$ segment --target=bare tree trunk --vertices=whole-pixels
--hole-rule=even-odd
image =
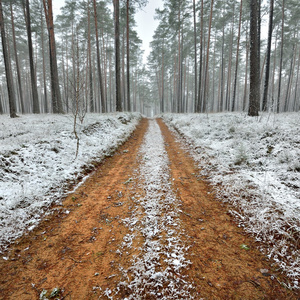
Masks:
[[[16,41],[15,32],[14,17],[12,5],[12,2],[10,2],[11,19],[12,29],[13,39],[14,53],[16,66],[17,72],[18,83],[19,91],[19,95],[21,106],[21,113],[25,113],[24,101],[23,96],[23,92],[21,78],[21,74],[19,65],[19,61],[17,51]]]
[[[12,70],[11,71],[10,59],[8,53],[7,45],[6,36],[3,17],[2,2],[1,0],[0,1],[0,23],[1,37],[2,43],[3,55],[5,66],[6,77],[7,85],[8,92],[9,102],[10,117],[13,118],[17,117],[16,112],[16,101],[13,83]]]
[[[275,96],[274,98],[275,90],[275,80],[276,66],[277,50],[277,44],[278,28],[276,32],[275,42],[275,46],[273,58],[273,67],[272,84],[272,90],[271,94],[272,99],[272,103],[271,105],[273,109],[274,112],[275,110],[274,104],[275,102]]]
[[[105,103],[106,103],[105,95],[104,90],[102,77],[102,73],[100,59],[99,37],[98,32],[97,17],[97,13],[96,0],[93,0],[94,8],[95,27],[96,39],[97,58],[98,75],[100,91],[101,103],[101,109],[102,113],[105,113],[106,111]]]
[[[88,63],[89,81],[89,104],[90,112],[94,112],[95,110],[94,104],[93,85],[92,63],[91,54],[91,42],[90,38],[91,34],[91,30],[90,15],[91,15],[90,8],[90,0],[88,0],[87,7],[88,5]]]
[[[228,70],[227,75],[227,84],[226,91],[225,106],[225,110],[229,111],[230,109],[230,99],[231,81],[232,61],[233,43],[233,27],[234,21],[233,21],[231,33],[231,38],[229,54]]]
[[[127,18],[127,28],[126,32],[127,48],[127,110],[130,111],[131,111],[131,107],[130,90],[130,53],[129,36],[129,0],[127,0],[126,4],[126,8],[127,14],[126,12]]]
[[[122,97],[124,110],[127,110],[127,106],[126,95],[127,91],[126,90],[126,85],[125,68],[125,51],[126,53],[125,46],[125,26],[123,29],[122,36],[123,34],[122,45],[122,77],[121,81],[122,85]]]
[[[267,53],[266,69],[265,73],[265,77],[264,90],[263,97],[262,110],[265,111],[267,110],[267,101],[269,82],[270,65],[271,49],[272,36],[273,24],[273,14],[274,0],[270,0],[269,20],[268,36]]]
[[[225,42],[224,35],[225,25],[223,22],[222,37],[222,46],[221,63],[221,79],[220,90],[221,88],[220,95],[220,104],[219,111],[223,111],[224,87],[224,47]]]
[[[280,63],[279,78],[278,89],[277,106],[277,113],[279,113],[280,109],[280,105],[281,87],[282,72],[283,56],[283,51],[284,33],[284,0],[282,0],[282,18],[281,35],[281,46]]]
[[[22,0],[22,4],[23,6],[26,24],[28,43],[29,56],[30,70],[31,85],[32,93],[33,113],[37,114],[40,113],[39,102],[38,95],[36,78],[35,74],[35,70],[33,56],[32,33],[31,35],[31,20],[30,13],[29,0],[26,0],[25,4],[23,0]]]
[[[298,86],[299,75],[300,63],[300,49],[299,51],[298,62],[297,73],[296,80],[295,89],[294,102],[293,106],[293,110],[296,111],[299,109],[300,100],[298,100],[298,109],[297,106],[297,102],[298,96],[297,98]]]
[[[293,45],[292,55],[290,65],[290,69],[288,79],[286,95],[285,99],[284,112],[287,112],[289,108],[289,99],[291,84],[293,71],[294,67],[293,68],[295,56],[295,45]]]
[[[213,8],[214,0],[211,0],[211,6],[209,24],[208,38],[207,45],[206,63],[205,74],[204,91],[204,95],[203,99],[204,103],[204,111],[207,112],[207,98],[206,100],[208,93],[208,75],[209,57],[210,37],[211,31],[212,16],[213,12]]]
[[[119,0],[113,0],[114,6],[114,14],[115,34],[115,67],[116,87],[116,111],[120,112],[122,109],[121,89],[120,78],[121,80],[120,67],[120,41],[119,20]]]
[[[243,1],[241,0],[240,3],[240,8],[239,21],[238,36],[237,45],[236,58],[235,73],[234,84],[234,88],[232,102],[231,111],[234,111],[235,107],[236,90],[237,84],[237,75],[238,71],[239,57],[239,53],[240,37],[241,27],[242,9]]]
[[[42,10],[41,13],[41,39],[42,55],[43,73],[43,79],[44,97],[44,112],[47,113],[49,112],[48,105],[47,89],[46,82],[46,76],[45,59],[45,55],[44,38],[44,26],[42,14]]]
[[[194,90],[195,88],[194,97],[195,97],[194,102],[194,109],[196,113],[197,107],[197,71],[197,45],[196,28],[196,9],[195,0],[193,0],[193,16],[194,34],[194,71],[195,69],[194,82],[195,85]]]
[[[258,31],[257,27],[258,21],[257,17],[258,9],[257,4],[257,0],[251,0],[250,5],[250,88],[249,101],[249,105],[248,116],[258,116],[259,108],[260,91],[259,84],[260,81],[259,74],[258,40]]]
[[[164,41],[163,39],[163,43],[162,48],[163,46],[162,53],[162,83],[161,100],[161,112],[163,113],[165,112],[164,105],[165,107],[164,94],[165,94],[164,91],[164,80],[165,82],[164,78],[165,76],[164,67],[165,69],[164,62]]]
[[[4,113],[2,103],[2,96],[0,92],[0,115]]]
[[[63,113],[63,109],[60,90],[57,63],[56,50],[55,37],[53,19],[52,0],[43,0],[44,9],[45,13],[49,38],[50,59],[51,81],[52,100],[53,112],[56,113]]]
[[[243,103],[242,110],[245,111],[246,109],[247,96],[247,92],[248,74],[248,64],[249,58],[248,60],[249,55],[249,51],[248,34],[248,29],[247,27],[246,36],[246,60],[245,73],[244,90]]]
[[[203,8],[204,10],[203,0],[201,0],[201,7],[200,26],[200,53],[199,72],[199,76],[198,93],[198,97],[196,113],[197,112],[199,113],[201,110],[202,104],[201,106],[202,99],[201,94],[202,96],[202,89],[201,91],[202,83],[202,78],[203,52]]]

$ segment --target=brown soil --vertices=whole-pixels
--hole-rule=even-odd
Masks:
[[[55,286],[61,289],[58,299],[107,299],[102,292],[107,288],[113,291],[122,276],[117,267],[122,260],[122,265],[129,266],[134,250],[129,249],[126,255],[120,256],[116,251],[128,230],[121,221],[130,215],[132,187],[129,179],[138,167],[137,154],[147,128],[148,121],[143,119],[131,138],[111,157],[106,159],[76,191],[65,199],[62,207],[56,207],[53,214],[45,218],[38,228],[18,240],[5,255],[9,260],[0,260],[0,299],[38,299],[43,290],[51,291]],[[186,234],[186,244],[193,246],[188,249],[188,258],[193,264],[181,275],[187,275],[195,288],[192,295],[193,299],[297,299],[297,295],[278,283],[285,280],[271,266],[267,259],[257,250],[257,244],[234,223],[227,211],[227,207],[215,199],[209,184],[197,176],[199,172],[192,159],[183,149],[161,120],[158,120],[165,140],[165,145],[169,156],[171,175],[175,192],[182,202],[181,222]],[[248,246],[249,250],[240,249],[243,244]]]

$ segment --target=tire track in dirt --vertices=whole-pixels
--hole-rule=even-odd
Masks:
[[[72,194],[68,195],[61,207],[55,207],[53,215],[47,216],[37,229],[18,240],[4,256],[9,257],[7,261],[0,259],[0,299],[41,299],[41,293],[47,290],[47,297],[54,288],[60,288],[57,299],[297,299],[296,295],[279,285],[275,278],[281,279],[279,274],[271,268],[269,262],[257,251],[255,242],[236,226],[227,213],[226,206],[216,201],[207,183],[197,176],[197,169],[192,159],[183,149],[162,121],[158,120],[164,139],[164,145],[169,157],[164,172],[165,182],[162,189],[144,175],[140,165],[148,166],[143,161],[145,154],[140,151],[149,122],[144,118],[132,136],[112,157],[106,159],[96,171]],[[155,227],[159,222],[166,223],[169,215],[178,226],[175,231],[180,232],[180,246],[185,248],[184,262],[192,262],[179,270],[169,267],[172,263],[180,261],[182,253],[171,247],[169,255],[159,250],[155,251],[157,244],[162,250],[168,243],[168,231],[174,228]],[[153,203],[148,208],[146,198],[153,193],[152,187],[158,191],[162,199],[170,199],[169,203],[158,212],[153,209]],[[145,267],[147,260],[147,251],[159,257],[155,263],[150,261],[149,268]],[[167,289],[173,281],[175,289],[189,292],[173,294]],[[165,269],[168,282],[160,280]],[[250,249],[245,251],[239,247],[246,244]],[[149,283],[158,283],[157,288],[149,287]],[[139,262],[142,266],[141,272],[136,268]],[[176,210],[176,219],[169,214]],[[135,284],[141,276],[145,281]],[[133,288],[139,288],[138,293],[134,294]],[[168,196],[168,187],[171,191],[172,197]],[[137,228],[131,225],[136,220]],[[155,243],[161,239],[165,239],[159,244]],[[187,289],[184,282],[192,288]]]
[[[38,228],[19,239],[4,256],[8,258],[7,262],[1,258],[0,263],[0,299],[39,299],[43,290],[48,290],[47,297],[55,287],[61,290],[59,297],[66,299],[98,299],[102,293],[101,288],[105,289],[113,285],[114,276],[108,277],[115,271],[114,262],[119,259],[115,252],[116,246],[122,242],[123,236],[127,234],[127,229],[121,224],[120,220],[128,216],[129,196],[129,187],[128,180],[137,166],[136,156],[148,125],[148,121],[143,119],[129,140],[117,150],[113,156],[106,159],[74,193],[69,195],[63,202],[63,207],[53,207],[54,214],[45,218]]]
[[[179,141],[160,119],[158,122],[165,140],[165,145],[169,156],[171,173],[173,178],[173,186],[182,202],[183,212],[181,216],[187,235],[193,245],[190,249],[188,257],[192,263],[188,272],[189,277],[193,280],[202,299],[299,299],[297,295],[281,286],[278,281],[285,281],[267,259],[257,249],[257,243],[235,224],[229,214],[226,205],[216,200],[206,179],[198,177],[199,172],[191,156],[184,150]]]
[[[183,241],[184,232],[179,216],[181,211],[181,202],[176,197],[172,189],[169,168],[169,163],[160,129],[156,120],[149,120],[149,127],[137,157],[139,166],[133,179],[131,216],[122,220],[131,232],[117,251],[122,256],[126,248],[135,249],[135,255],[129,258],[131,263],[127,268],[123,267],[123,261],[119,267],[123,274],[123,278],[119,282],[117,289],[106,291],[113,299],[160,299],[164,300],[171,299],[195,299],[191,295],[194,289],[187,276],[181,274],[189,267],[190,261],[186,260],[187,247]]]

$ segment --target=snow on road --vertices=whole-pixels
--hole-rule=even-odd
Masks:
[[[134,179],[137,182],[139,190],[144,190],[144,194],[134,194],[134,185],[133,188],[133,199],[134,204],[131,211],[131,217],[127,218],[123,220],[124,224],[128,227],[131,233],[125,236],[123,242],[118,251],[121,255],[126,251],[127,247],[133,247],[135,239],[143,239],[142,246],[137,250],[139,254],[132,258],[132,265],[127,269],[121,266],[121,270],[126,280],[120,283],[116,291],[107,290],[106,295],[113,299],[113,295],[118,293],[119,289],[124,289],[130,292],[130,296],[126,299],[141,299],[145,297],[145,291],[148,297],[157,297],[160,299],[190,299],[190,291],[193,287],[189,280],[182,275],[181,271],[189,266],[190,261],[186,259],[186,254],[188,247],[183,241],[184,231],[181,227],[181,222],[179,218],[181,203],[176,197],[172,189],[170,174],[168,166],[169,162],[160,128],[155,120],[150,120],[149,127],[138,155],[140,162],[140,166]]]

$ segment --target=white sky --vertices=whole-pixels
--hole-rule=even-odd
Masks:
[[[149,0],[148,5],[137,13],[135,17],[136,23],[137,21],[137,26],[136,30],[138,34],[138,35],[143,42],[143,46],[142,47],[144,51],[145,49],[144,58],[144,64],[146,61],[146,59],[150,52],[150,42],[152,41],[152,37],[156,28],[157,27],[159,22],[158,20],[154,20],[155,9],[158,8],[163,8],[163,0]]]
[[[150,52],[150,43],[155,30],[158,25],[158,21],[154,20],[155,8],[163,8],[163,0],[149,0],[148,5],[141,10],[136,13],[135,19],[137,23],[136,31],[137,31],[139,37],[143,42],[142,48],[145,52],[144,53],[144,63],[146,63],[146,59]],[[60,9],[64,4],[65,0],[53,0],[53,7],[54,15],[60,13]]]

